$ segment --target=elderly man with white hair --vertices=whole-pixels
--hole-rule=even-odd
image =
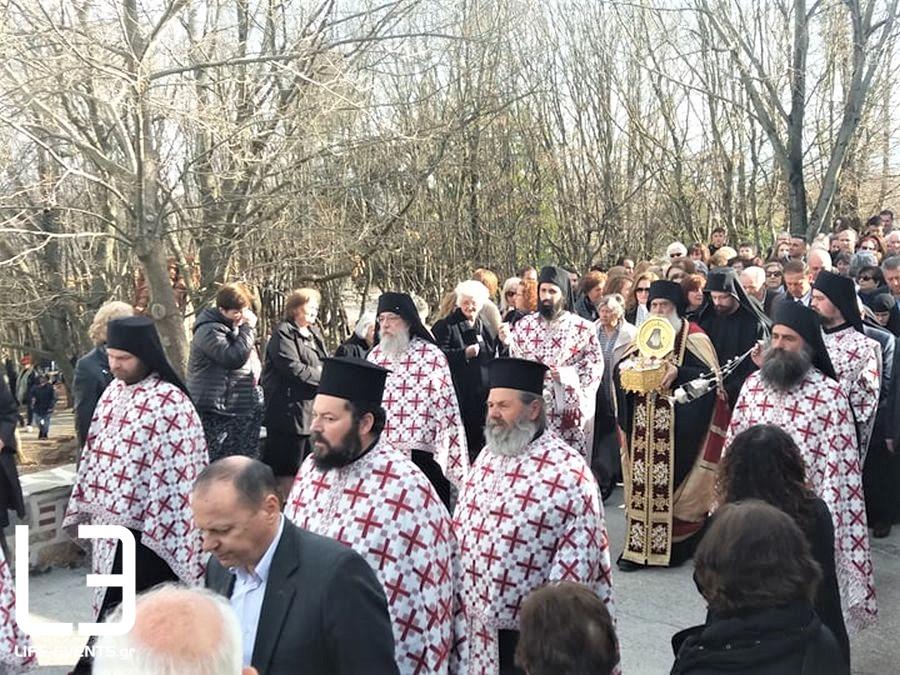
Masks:
[[[237,619],[227,601],[215,593],[202,589],[165,585],[147,592],[137,599],[135,622],[128,634],[101,637],[95,647],[94,675],[168,675],[175,673],[186,675],[256,675],[256,669],[251,667],[242,668],[242,638]],[[113,621],[121,620],[121,607],[114,611]]]
[[[830,254],[825,248],[814,246],[810,248],[807,258],[808,274],[810,283],[815,283],[816,279],[821,271],[832,271],[832,259]]]
[[[376,324],[376,317],[374,311],[367,311],[362,313],[357,321],[353,334],[339,346],[335,352],[335,357],[349,357],[365,359],[368,352],[373,347]]]
[[[885,238],[886,257],[895,256],[900,256],[900,230],[895,230],[887,234]]]
[[[484,431],[487,394],[487,366],[497,355],[498,341],[497,334],[489,324],[481,318],[480,312],[489,296],[488,290],[480,281],[468,280],[458,284],[455,290],[456,298],[456,308],[449,316],[436,322],[432,329],[438,346],[444,353],[448,361],[464,425],[470,462],[474,461],[484,444]]]
[[[761,267],[755,266],[750,266],[740,272],[739,279],[740,283],[746,292],[750,299],[756,301],[763,311],[766,316],[771,316],[771,312],[774,301],[782,295],[783,291],[770,288],[766,285],[767,275],[766,270]]]

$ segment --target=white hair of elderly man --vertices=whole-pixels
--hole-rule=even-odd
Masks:
[[[228,602],[220,596],[206,589],[164,584],[144,593],[137,598],[135,624],[127,634],[115,636],[101,636],[95,645],[94,675],[256,675],[256,669],[242,667],[242,637],[238,622]],[[114,622],[121,619],[121,608],[117,608],[106,621]]]

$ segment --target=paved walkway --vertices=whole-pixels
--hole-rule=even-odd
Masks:
[[[654,675],[668,673],[673,661],[669,640],[674,632],[703,621],[705,607],[692,582],[692,567],[689,563],[677,569],[656,569],[626,574],[613,569],[624,674]],[[900,622],[900,528],[896,528],[890,538],[873,541],[874,559],[880,616],[878,625],[852,640],[853,672],[862,675],[882,675],[898,671]],[[90,590],[84,584],[85,569],[57,570],[31,579],[32,612],[48,620],[90,621]],[[81,638],[36,637],[35,641],[42,666],[39,672],[64,674],[83,643]],[[624,533],[624,513],[621,507],[621,491],[617,491],[607,505],[607,522],[615,558],[622,551]]]

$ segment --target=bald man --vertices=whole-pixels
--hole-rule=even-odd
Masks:
[[[165,585],[147,592],[137,598],[135,623],[130,632],[123,635],[101,637],[96,644],[96,656],[93,668],[94,675],[160,675],[173,672],[190,672],[199,675],[257,675],[257,669],[250,667],[242,668],[241,631],[236,619],[227,602],[212,592],[201,589]],[[109,621],[121,621],[121,608],[117,608]]]

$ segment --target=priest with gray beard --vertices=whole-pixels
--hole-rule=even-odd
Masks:
[[[566,580],[580,583],[595,592],[614,616],[608,541],[599,489],[583,456],[548,428],[543,389],[547,366],[524,359],[496,359],[489,364],[489,387],[485,448],[477,458],[460,493],[453,524],[459,544],[462,573],[461,590],[467,628],[467,672],[489,675],[521,673],[514,665],[520,605],[531,591],[550,582]]]
[[[619,421],[628,442],[622,456],[626,515],[626,544],[617,565],[620,570],[630,572],[653,566],[679,565],[692,555],[713,500],[713,484],[724,441],[729,412],[726,399],[712,391],[686,403],[674,405],[671,398],[672,390],[703,375],[719,372],[719,364],[713,343],[698,325],[684,318],[686,303],[680,285],[667,279],[651,283],[647,306],[651,315],[667,319],[675,331],[674,349],[663,358],[666,374],[659,390],[647,392],[626,391],[621,385],[621,369],[637,351],[637,344],[632,344],[616,375]]]
[[[379,297],[377,312],[378,342],[367,356],[367,360],[390,371],[384,389],[383,405],[387,417],[383,437],[392,446],[406,453],[428,478],[443,503],[450,509],[453,494],[465,479],[469,466],[465,431],[448,361],[431,334],[421,321],[411,297],[407,294],[388,292]]]
[[[806,478],[813,491],[829,506],[834,522],[835,564],[845,622],[851,633],[874,624],[877,612],[856,430],[847,393],[839,383],[826,347],[818,315],[812,309],[791,301],[780,301],[775,307],[771,337],[768,344],[755,350],[752,356],[761,369],[747,378],[735,406],[727,434],[726,447],[736,435],[755,425],[768,424],[776,426],[789,433],[798,446],[806,466]]]

